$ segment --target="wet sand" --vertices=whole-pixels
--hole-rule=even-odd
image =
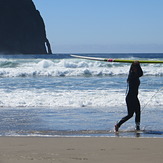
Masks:
[[[33,137],[0,137],[0,163],[61,163],[83,163],[109,163],[107,162],[116,163],[137,163],[141,162],[146,163],[152,163],[156,162],[158,163],[162,163],[163,157],[163,138],[126,138],[96,137],[71,137],[67,138],[65,137],[55,138]]]

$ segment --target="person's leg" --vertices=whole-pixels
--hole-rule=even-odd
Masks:
[[[133,111],[131,112],[129,112],[127,116],[123,117],[117,124],[119,128],[120,126],[131,118],[132,118],[132,117],[134,113]]]
[[[136,103],[135,112],[135,118],[136,130],[140,130],[140,120],[141,114],[140,103],[138,99],[137,99]]]
[[[132,117],[134,113],[134,109],[133,104],[132,102],[134,101],[130,100],[128,99],[130,98],[126,98],[127,109],[128,111],[128,115],[122,118],[115,126],[115,131],[117,132],[121,125],[131,118]]]

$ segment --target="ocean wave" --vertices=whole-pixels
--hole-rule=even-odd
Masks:
[[[41,107],[48,108],[50,107],[58,109],[67,108],[78,108],[85,107],[98,108],[103,110],[104,111],[112,111],[113,107],[115,112],[124,111],[122,108],[126,108],[125,95],[125,90],[114,89],[110,90],[68,90],[70,91],[63,90],[51,91],[53,90],[47,91],[49,90],[22,90],[16,89],[18,90],[9,91],[1,90],[0,107],[8,108],[9,107],[34,107],[38,108]],[[143,110],[149,108],[158,108],[163,106],[163,95],[162,91],[156,93],[152,91],[142,90],[140,90],[139,97],[141,105]],[[118,109],[121,108],[120,110]]]
[[[130,64],[115,63],[109,63],[93,61],[84,60],[76,59],[71,59],[49,60],[19,60],[2,60],[1,58],[0,63],[0,76],[3,77],[29,77],[33,76],[36,77],[43,76],[60,77],[89,76],[114,76],[127,75],[130,67]],[[141,66],[144,72],[144,75],[151,76],[163,76],[163,70],[162,72],[163,65],[161,64],[146,64]]]

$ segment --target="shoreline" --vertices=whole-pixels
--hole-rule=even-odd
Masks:
[[[98,138],[102,137],[107,138],[111,137],[116,138],[163,138],[163,131],[161,130],[144,130],[136,131],[131,129],[129,130],[121,130],[118,132],[113,131],[115,130],[57,130],[33,131],[29,131],[9,132],[5,134],[1,134],[0,137],[35,137],[50,138],[54,138],[63,137],[61,138],[71,137],[76,138],[74,137],[87,138],[91,137],[90,138],[94,137]]]
[[[163,150],[163,139],[159,138],[133,138],[111,137],[52,137],[7,137],[0,137],[0,162],[3,163],[48,163],[63,163],[61,162],[72,163],[84,162],[87,163],[100,163],[98,162],[106,163],[110,162],[115,163],[119,162],[123,163],[128,163],[130,162],[135,163],[139,162],[148,163],[152,163],[154,162],[161,163],[163,158],[162,152]]]

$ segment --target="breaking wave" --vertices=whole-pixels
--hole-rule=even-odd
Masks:
[[[1,59],[0,62],[0,77],[33,77],[31,76],[37,77],[41,76],[62,77],[69,77],[96,76],[118,76],[127,75],[129,70],[130,64],[114,63],[109,63],[93,61],[84,60],[76,59],[56,59],[58,60],[50,59],[52,60],[47,59],[43,59],[27,60]],[[147,64],[142,66],[144,73],[144,75],[153,76],[163,76],[163,65],[161,64]]]

